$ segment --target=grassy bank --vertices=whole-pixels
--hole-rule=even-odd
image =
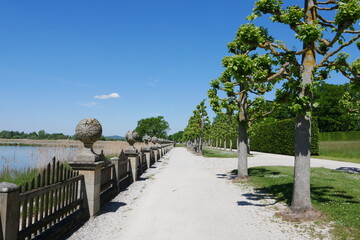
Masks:
[[[327,220],[334,222],[334,228],[332,232],[338,239],[357,239],[360,235],[360,193],[359,189],[360,183],[360,174],[352,174],[321,168],[315,168],[311,170],[311,193],[312,203],[315,208],[325,213],[328,218]],[[248,169],[251,177],[250,184],[254,185],[257,191],[273,195],[278,201],[282,201],[289,205],[291,202],[293,182],[293,167],[258,167]]]
[[[237,154],[236,150],[233,152],[228,151],[218,150],[207,148],[203,148],[203,156],[206,157],[223,158],[237,158],[238,155]]]
[[[323,141],[319,142],[319,146],[320,150],[319,152],[319,156],[312,156],[316,158],[328,159],[358,163],[360,163],[360,140],[356,141]]]
[[[28,182],[29,182],[39,174],[41,170],[36,168],[16,169],[8,169],[6,168],[1,171],[0,172],[0,182],[7,182],[14,183],[18,185],[22,185]]]

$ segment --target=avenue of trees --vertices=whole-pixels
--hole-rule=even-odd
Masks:
[[[358,24],[360,17],[360,0],[331,0],[317,1],[313,0],[295,1],[269,0],[257,0],[254,5],[253,11],[248,17],[249,22],[240,26],[233,41],[228,44],[230,56],[223,57],[222,64],[225,69],[219,78],[211,81],[211,88],[208,92],[210,105],[217,114],[217,118],[222,118],[227,115],[236,117],[238,129],[238,178],[244,179],[248,178],[247,163],[248,141],[247,130],[258,121],[271,121],[275,119],[295,118],[295,150],[294,183],[291,207],[293,212],[302,213],[312,209],[310,197],[310,155],[311,121],[316,116],[321,131],[346,131],[359,130],[359,95],[358,91],[360,83],[360,58],[351,58],[349,53],[344,52],[350,45],[356,45],[360,50],[360,32]],[[325,82],[332,72],[340,73],[349,80],[350,84],[340,85],[332,85]],[[222,138],[227,134],[224,127],[215,126],[220,122],[215,119],[208,132],[213,137]],[[271,91],[276,83],[283,83],[283,88],[277,91],[276,98],[273,102],[267,101],[262,97],[266,92]],[[256,26],[257,18],[269,18],[277,32],[263,26]],[[185,130],[183,139],[194,137]],[[272,31],[282,35],[271,35]],[[188,129],[193,119],[189,119]]]
[[[359,47],[360,30],[356,28],[356,24],[360,18],[360,0],[333,0],[323,1],[307,0],[303,1],[303,8],[298,5],[286,5],[280,0],[260,0],[255,3],[254,11],[247,19],[251,21],[269,14],[273,23],[278,23],[293,32],[293,42],[300,41],[300,45],[287,45],[283,39],[274,37],[269,34],[266,28],[257,26],[253,24],[246,24],[239,27],[246,29],[248,34],[241,38],[243,44],[262,49],[278,64],[272,67],[277,68],[287,63],[290,64],[285,67],[285,81],[284,88],[291,100],[291,107],[296,115],[295,156],[294,185],[291,209],[296,212],[302,212],[312,209],[310,195],[310,141],[311,119],[314,107],[313,96],[314,85],[320,80],[326,80],[331,70],[341,73],[354,84],[360,84],[360,57],[350,62],[348,53],[344,52],[345,48],[355,43]]]
[[[202,148],[204,137],[210,126],[210,123],[205,104],[205,100],[204,100],[200,102],[200,103],[193,112],[193,114],[190,118],[186,127],[184,130],[183,137],[183,141],[194,140],[197,145],[199,152],[202,152]]]

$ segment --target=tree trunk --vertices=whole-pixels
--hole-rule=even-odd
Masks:
[[[232,138],[230,138],[230,151],[232,151]]]
[[[240,179],[248,179],[248,162],[247,158],[248,154],[247,139],[247,119],[246,117],[247,95],[243,93],[239,95],[239,116],[238,137],[238,174],[237,178]],[[244,87],[240,87],[241,90]]]
[[[247,179],[248,177],[248,170],[247,151],[247,135],[246,122],[243,121],[239,123],[238,134],[238,173],[237,177],[241,179]]]
[[[311,122],[309,117],[298,116],[296,120],[295,151],[294,181],[293,195],[292,198],[291,209],[296,212],[300,212],[305,211],[312,208],[311,204],[310,193],[310,137]]]
[[[296,119],[295,142],[295,154],[294,177],[294,183],[291,207],[292,211],[297,212],[303,212],[312,209],[310,194],[310,156],[311,128],[311,120],[310,116],[304,115],[299,115]],[[316,63],[315,52],[315,43],[304,43],[304,49],[309,48],[304,54],[302,58],[301,86],[302,88],[299,97],[310,97],[312,100],[312,90],[308,87],[313,84],[313,71]],[[314,0],[305,0],[305,22],[311,25],[315,19],[316,21],[316,12]],[[306,112],[311,112],[311,103],[310,105]]]
[[[226,137],[224,137],[223,146],[223,150],[226,150]]]

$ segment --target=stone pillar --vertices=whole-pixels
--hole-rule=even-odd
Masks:
[[[151,164],[150,162],[151,152],[150,148],[148,149],[142,149],[142,151],[145,155],[147,166],[147,168],[150,168]]]
[[[0,239],[9,240],[16,240],[18,232],[19,226],[20,211],[19,200],[19,191],[20,187],[13,183],[1,182],[0,185],[0,221],[1,219]]]
[[[154,151],[155,161],[157,161],[161,158],[160,154],[159,145],[157,144],[158,142],[158,138],[155,136],[154,135],[151,139],[151,141],[153,144],[153,146],[151,146],[151,149]]]
[[[90,216],[96,215],[100,210],[100,202],[101,180],[101,168],[106,165],[105,161],[100,161],[96,162],[90,163],[82,162],[69,162],[69,165],[75,170],[80,172],[78,173],[84,175],[86,193]]]
[[[159,160],[158,147],[156,146],[151,146],[151,150],[153,151],[155,162]]]
[[[110,160],[112,164],[113,164],[115,169],[114,172],[115,172],[114,177],[116,181],[116,187],[118,193],[120,191],[119,182],[120,178],[119,180],[119,169],[120,161],[121,161],[119,157],[112,157]]]
[[[141,150],[145,155],[146,158],[147,168],[150,168],[151,165],[150,161],[151,150],[148,144],[151,139],[151,137],[146,134],[142,139],[144,141],[145,145],[145,146],[141,148]]]
[[[133,130],[131,130],[126,133],[125,137],[129,145],[128,149],[124,152],[130,162],[130,166],[132,174],[133,179],[134,183],[136,181],[138,177],[137,175],[137,171],[139,159],[140,158],[139,153],[137,149],[135,149],[134,145],[138,137],[138,133]]]
[[[83,142],[84,146],[79,153],[75,156],[75,160],[73,162],[69,162],[69,165],[75,170],[79,171],[79,175],[80,174],[84,175],[86,193],[90,216],[96,215],[100,210],[100,201],[101,179],[101,168],[106,165],[105,158],[103,154],[96,154],[93,149],[93,144],[101,137],[102,133],[102,126],[96,119],[92,118],[87,118],[89,119],[84,119],[79,122],[76,128],[76,135],[79,140]]]
[[[135,152],[130,152],[126,150],[125,152],[124,152],[127,157],[128,158],[130,162],[130,166],[133,180],[133,182],[137,181],[138,176],[137,171],[138,166],[139,158],[140,157],[138,152],[134,153]]]

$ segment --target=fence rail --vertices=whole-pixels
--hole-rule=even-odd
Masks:
[[[81,186],[81,182],[84,182],[84,176],[59,163],[54,157],[52,164],[49,163],[45,170],[29,183],[27,183],[20,188],[19,200],[20,216],[18,239],[30,239],[42,233],[63,219],[81,208],[84,204],[84,194]]]

